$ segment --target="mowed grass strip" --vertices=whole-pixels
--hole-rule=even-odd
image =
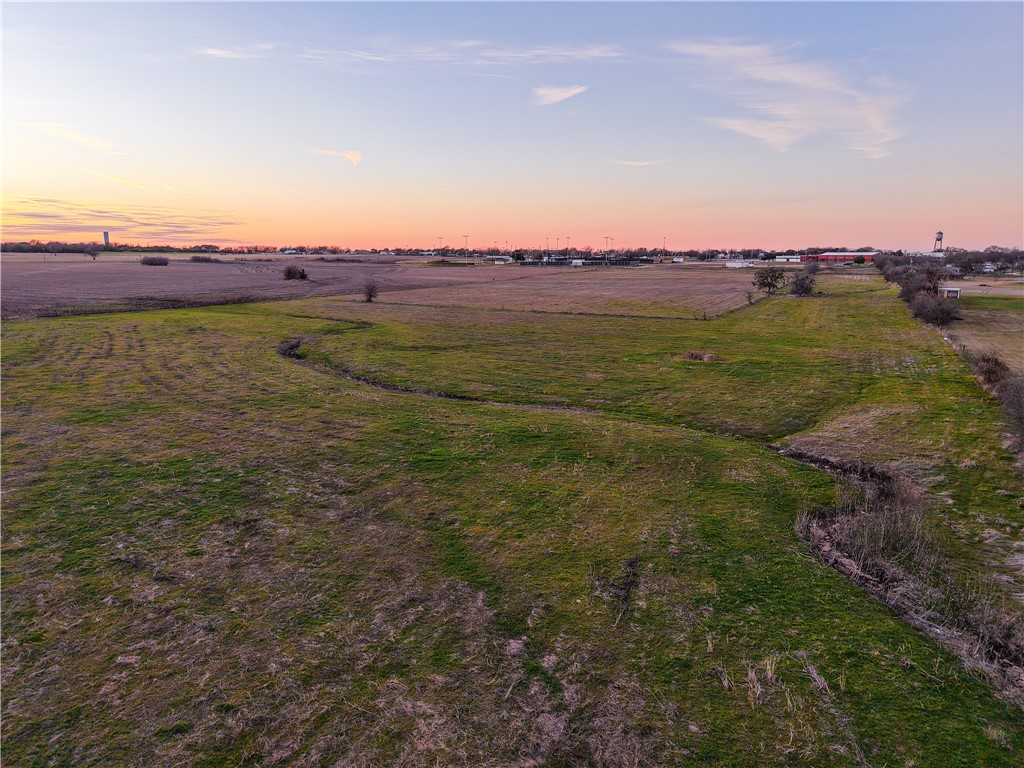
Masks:
[[[988,456],[998,417],[938,344],[911,325],[879,330],[874,346],[841,338],[810,344],[806,325],[833,332],[843,317],[889,313],[889,293],[835,294],[833,309],[787,300],[767,301],[710,324],[601,319],[553,328],[548,318],[517,320],[506,335],[469,311],[363,306],[340,322],[327,317],[339,304],[322,301],[15,323],[5,326],[4,751],[9,764],[476,764],[625,765],[629,764],[1014,765],[1024,750],[1019,713],[997,699],[982,681],[809,554],[792,529],[799,511],[831,502],[832,480],[759,444],[828,418],[868,397],[890,397],[908,379],[969,400],[981,433],[952,447]],[[686,373],[702,383],[704,403],[772,369],[783,387],[817,375],[834,399],[756,398],[729,418],[753,439],[724,435],[723,405],[709,414],[670,387]],[[602,413],[563,413],[389,393],[277,355],[280,340],[297,338],[309,352],[390,381],[526,403],[586,405]],[[917,424],[919,433],[900,438],[923,455],[963,424]],[[770,353],[749,339],[780,319],[792,327]],[[1005,480],[998,467],[978,476],[967,466],[955,480],[983,477],[982,499]],[[692,349],[715,354],[710,364],[671,359]],[[663,367],[671,381],[650,395]],[[587,381],[602,384],[604,397],[594,398]]]

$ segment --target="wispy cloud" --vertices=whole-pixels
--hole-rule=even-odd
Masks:
[[[519,63],[536,64],[581,61],[622,57],[622,51],[616,47],[605,45],[566,45],[564,46],[549,46],[518,49],[510,48],[483,49],[477,52],[475,59],[481,63]]]
[[[883,78],[859,79],[823,62],[799,58],[788,48],[776,45],[728,41],[713,42],[681,42],[669,46],[675,51],[701,64],[706,77],[700,84],[729,100],[742,110],[742,114],[706,118],[711,124],[761,140],[776,151],[785,151],[804,138],[817,134],[837,136],[845,147],[870,158],[881,158],[890,155],[889,144],[903,135],[904,131],[897,123],[897,113],[906,99],[905,88]]]
[[[669,162],[667,159],[658,159],[656,160],[617,160],[611,161],[616,164],[628,167],[646,167],[659,165]]]
[[[85,171],[101,179],[143,190],[149,192],[153,190],[136,182],[123,178],[111,175],[94,169],[84,168]]]
[[[183,209],[164,206],[125,206],[107,207],[54,198],[28,197],[15,197],[4,201],[3,226],[6,239],[28,239],[81,233],[98,235],[102,230],[111,230],[119,240],[188,240],[212,238],[229,228],[245,223],[229,216],[205,211],[199,213]]]
[[[262,58],[278,47],[276,43],[261,42],[248,44],[242,46],[220,47],[205,47],[196,51],[199,55],[223,59],[240,60]]]
[[[363,153],[356,150],[340,151],[327,149],[311,148],[309,151],[316,154],[343,158],[349,160],[355,167],[363,160]]]
[[[622,57],[623,53],[618,47],[598,44],[572,44],[518,48],[496,46],[485,41],[475,40],[460,40],[428,44],[388,40],[362,41],[359,47],[315,48],[305,47],[299,55],[304,59],[328,65],[339,66],[361,63],[387,64],[452,62],[485,65],[527,65],[575,62]]]
[[[574,85],[565,87],[553,86],[546,86],[534,88],[532,92],[534,96],[534,104],[537,106],[546,106],[555,104],[566,100],[586,91],[588,86]]]
[[[52,138],[68,141],[85,148],[97,151],[111,152],[117,145],[111,141],[82,133],[73,127],[63,123],[37,122],[28,122],[20,124],[42,135]]]

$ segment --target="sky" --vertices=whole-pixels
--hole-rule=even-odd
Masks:
[[[792,248],[823,246],[930,250],[936,230],[944,230],[946,246],[1024,245],[1024,4],[931,2],[387,3],[4,3],[2,14],[2,239],[99,240],[106,229],[114,242],[252,244],[352,247],[549,247]]]

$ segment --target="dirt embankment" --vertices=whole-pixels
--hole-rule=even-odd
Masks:
[[[934,518],[927,513],[932,501],[915,480],[897,470],[858,462],[843,462],[801,452],[780,449],[781,454],[828,471],[839,478],[836,506],[801,515],[796,524],[797,533],[823,561],[891,608],[894,612],[959,657],[965,666],[986,676],[1003,696],[1024,707],[1024,623],[1018,603],[996,585],[977,575],[964,574],[947,555],[942,540],[934,529]]]

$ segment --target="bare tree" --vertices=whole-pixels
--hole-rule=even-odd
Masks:
[[[783,285],[785,281],[785,272],[780,267],[770,267],[770,268],[758,270],[753,280],[753,285],[757,288],[771,294]]]
[[[365,303],[372,303],[379,293],[379,285],[374,279],[369,279],[365,281],[362,291]]]

